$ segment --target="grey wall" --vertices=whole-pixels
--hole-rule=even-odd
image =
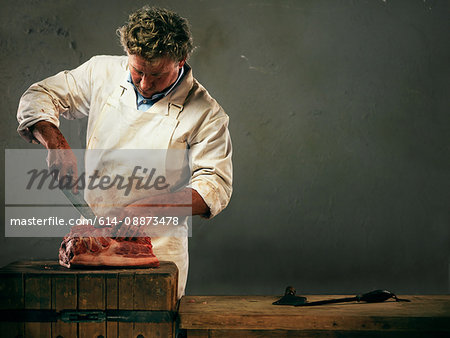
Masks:
[[[191,294],[280,294],[289,283],[303,293],[354,293],[383,287],[400,293],[448,293],[450,256],[449,103],[449,1],[412,0],[330,1],[187,1],[153,1],[178,12],[190,20],[197,48],[190,61],[196,77],[222,105],[229,115],[234,149],[234,193],[229,207],[213,220],[194,219],[194,235],[190,240],[190,273],[187,292]],[[145,1],[23,1],[2,1],[0,26],[1,142],[3,148],[34,148],[17,137],[15,114],[20,96],[31,83],[64,69],[72,69],[95,54],[123,54],[114,33],[130,12]],[[0,261],[2,265],[17,259],[56,257],[60,239],[22,239],[1,237]],[[85,121],[64,121],[62,129],[74,148],[83,146]]]

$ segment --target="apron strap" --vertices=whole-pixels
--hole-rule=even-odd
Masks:
[[[173,119],[178,119],[179,114],[183,109],[183,105],[176,104],[174,103],[169,103],[169,116],[175,118]]]

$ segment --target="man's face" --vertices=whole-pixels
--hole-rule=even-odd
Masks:
[[[132,81],[141,95],[146,98],[151,98],[152,95],[162,92],[176,81],[180,68],[184,66],[185,60],[179,62],[175,61],[168,57],[164,57],[149,61],[138,55],[133,55],[129,54],[128,57],[129,65]]]

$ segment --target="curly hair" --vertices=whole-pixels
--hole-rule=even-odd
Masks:
[[[160,8],[145,6],[130,15],[127,23],[117,30],[122,45],[125,51],[129,54],[141,56],[148,60],[166,56],[170,57],[175,61],[180,61],[188,57],[193,48],[193,43],[188,21],[174,12]]]

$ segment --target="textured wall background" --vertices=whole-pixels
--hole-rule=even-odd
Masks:
[[[450,238],[449,119],[450,2],[423,0],[321,1],[253,0],[235,1],[177,1],[150,2],[177,11],[190,20],[197,48],[190,62],[198,79],[222,105],[230,117],[234,151],[234,195],[228,208],[213,221],[194,219],[194,233],[190,241],[191,266],[187,292],[191,294],[280,294],[289,283],[303,293],[354,293],[383,287],[400,293],[449,293]],[[1,144],[3,148],[34,148],[17,137],[15,114],[20,96],[30,84],[64,69],[71,69],[97,54],[123,54],[114,32],[126,19],[129,12],[147,2],[141,1],[18,0],[1,2],[0,25]],[[51,238],[21,239],[1,236],[0,241],[0,265],[19,259],[56,258],[60,239]],[[74,148],[83,147],[85,121],[63,121],[62,130]]]

